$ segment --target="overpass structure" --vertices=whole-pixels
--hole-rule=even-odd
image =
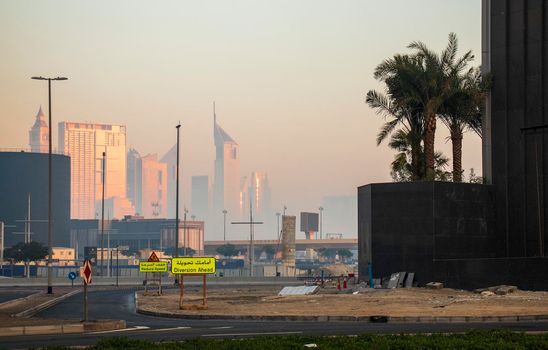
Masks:
[[[357,249],[358,242],[356,238],[344,239],[300,239],[296,239],[296,249],[300,251],[308,248],[317,249],[322,248]],[[250,242],[249,240],[217,240],[213,241],[204,241],[204,248],[206,252],[213,252],[220,246],[227,244],[231,244],[237,247],[245,248],[249,246]],[[255,240],[253,245],[257,248],[267,246],[271,246],[275,247],[279,244],[281,248],[281,241],[275,240]]]

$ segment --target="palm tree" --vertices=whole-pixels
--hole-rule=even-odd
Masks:
[[[419,109],[410,105],[406,106],[397,104],[389,94],[385,95],[374,90],[370,90],[366,96],[366,103],[372,108],[376,110],[376,113],[381,115],[385,118],[391,118],[383,126],[377,136],[377,145],[379,145],[391,134],[393,135],[390,144],[391,147],[401,152],[400,147],[391,145],[399,139],[405,138],[405,153],[409,153],[411,160],[409,168],[407,170],[410,174],[410,180],[414,181],[422,179],[424,175],[423,167],[421,167],[422,148],[421,144],[424,128],[422,115]],[[395,131],[398,125],[402,125],[402,129]],[[406,151],[409,146],[409,152]],[[406,166],[407,164],[407,155],[406,157]]]

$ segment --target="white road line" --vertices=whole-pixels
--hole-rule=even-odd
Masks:
[[[295,331],[293,332],[270,332],[250,333],[231,333],[205,334],[201,336],[204,337],[216,337],[241,336],[253,336],[272,335],[293,334],[300,334],[303,332],[301,331]]]
[[[160,332],[161,331],[167,331],[176,330],[189,329],[193,327],[180,326],[180,327],[167,328],[155,329],[151,329],[150,331]]]
[[[148,329],[151,327],[145,326],[136,326],[132,328],[119,329],[117,330],[102,331],[86,333],[89,334],[103,334],[110,333],[123,332]]]
[[[213,327],[209,329],[230,329],[234,327],[230,326],[221,326],[219,327]]]

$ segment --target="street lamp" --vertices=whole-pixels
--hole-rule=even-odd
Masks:
[[[186,219],[188,211],[185,206],[184,210],[183,225],[183,236],[184,252],[184,256],[187,256],[187,226]]]
[[[320,219],[320,223],[319,228],[320,239],[322,239],[322,231],[323,221],[322,223],[323,219],[322,214],[324,209],[321,205],[319,208]]]
[[[180,123],[176,126],[177,132],[177,140],[176,163],[176,214],[175,237],[175,257],[179,257],[178,251],[179,235],[179,151],[180,133],[180,129],[181,125]]]
[[[223,234],[225,245],[226,243],[226,218],[227,210],[225,209],[222,211],[224,218]]]
[[[58,81],[67,80],[68,78],[64,77],[48,78],[40,76],[30,78],[36,80],[44,80],[48,81],[48,121],[49,125],[48,132],[48,145],[49,143],[48,152],[48,250],[47,273],[47,294],[53,294],[52,279],[52,206],[52,119],[51,88],[51,81]]]
[[[104,274],[104,209],[105,187],[105,178],[106,170],[105,172],[106,160],[106,152],[102,152],[102,201],[101,224],[101,250],[100,269],[100,273],[102,277]],[[107,258],[108,260],[108,255]]]

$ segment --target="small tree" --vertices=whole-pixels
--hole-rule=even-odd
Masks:
[[[276,252],[275,248],[271,246],[265,246],[263,250],[265,253],[267,257],[267,259],[271,260],[273,259]]]
[[[35,262],[44,259],[48,254],[48,248],[44,246],[38,242],[34,241],[29,243],[24,243],[20,242],[13,246],[9,248],[5,249],[4,256],[5,258],[13,260],[15,262],[24,262],[27,270],[27,278],[30,274],[30,270],[28,268],[30,262]]]
[[[172,256],[172,257],[175,256],[175,249],[174,247],[164,248],[164,254]],[[196,251],[193,249],[189,247],[186,247],[186,256],[193,256],[196,254]],[[185,252],[185,247],[179,247],[178,250],[179,256],[185,256],[184,254]]]
[[[328,260],[334,260],[337,254],[337,250],[333,248],[321,248],[317,250],[318,254],[319,255],[324,258]]]
[[[217,253],[226,257],[230,257],[239,255],[239,252],[234,245],[228,243],[228,244],[223,245],[218,247],[216,250]]]
[[[339,257],[343,260],[347,260],[345,259],[350,258],[354,255],[353,254],[349,249],[339,249],[338,252]]]

